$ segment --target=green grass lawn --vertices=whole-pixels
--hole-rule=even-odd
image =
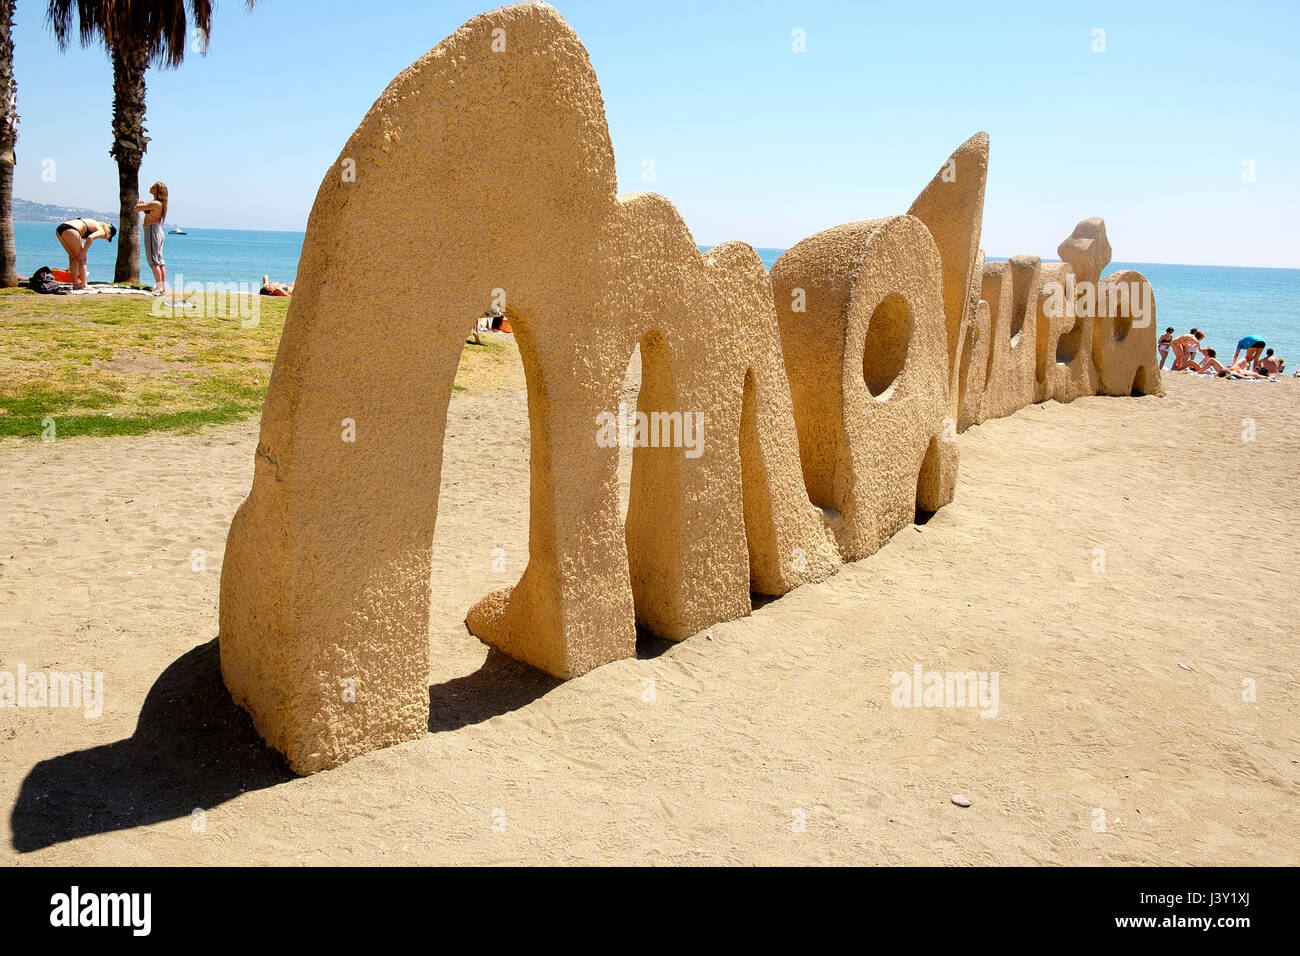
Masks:
[[[53,420],[56,438],[83,435],[137,435],[156,430],[192,430],[205,425],[235,421],[260,413],[290,299],[256,296],[256,323],[241,317],[233,295],[226,309],[164,310],[159,299],[133,296],[51,296],[22,290],[0,290],[0,435],[39,438]],[[522,368],[512,335],[492,335],[480,346],[465,346],[455,387],[456,391],[523,387]],[[254,302],[245,298],[243,314],[248,317]]]
[[[186,429],[243,418],[261,409],[289,299],[263,298],[257,304],[256,327],[245,327],[233,298],[224,311],[236,314],[205,316],[198,310],[163,310],[159,299],[133,296],[48,296],[21,289],[0,291],[0,436],[41,436],[46,421],[53,419],[57,436],[138,434],[159,429]],[[245,316],[252,310],[246,299]]]

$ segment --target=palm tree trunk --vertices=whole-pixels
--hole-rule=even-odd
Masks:
[[[16,250],[12,215],[13,177],[16,160],[15,149],[17,136],[16,85],[13,67],[13,49],[12,32],[14,12],[14,0],[0,0],[0,287],[12,288],[18,285],[15,264]]]
[[[139,170],[149,139],[144,125],[146,92],[145,75],[149,58],[143,47],[115,48],[113,49],[114,97],[112,129],[114,140],[110,155],[117,161],[119,177],[120,221],[117,238],[118,248],[113,282],[138,284],[140,280],[141,233],[138,214],[135,209],[139,194]]]

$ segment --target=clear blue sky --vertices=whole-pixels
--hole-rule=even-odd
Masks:
[[[981,128],[992,137],[983,245],[993,257],[1028,252],[1049,257],[1081,217],[1104,216],[1117,260],[1300,267],[1300,3],[863,3],[560,0],[556,5],[586,44],[600,79],[623,191],[650,188],[673,199],[701,244],[739,237],[757,246],[782,247],[839,222],[903,212],[953,148]],[[193,55],[179,71],[149,71],[149,149],[141,175],[142,187],[159,177],[172,189],[172,221],[195,226],[301,230],[322,176],[369,105],[400,70],[486,6],[475,2],[316,0],[265,0],[250,14],[239,0],[220,0],[207,57]],[[44,22],[45,2],[19,0],[15,40],[20,130],[15,195],[35,201],[116,209],[116,172],[110,157],[111,69],[101,49],[59,51]],[[643,158],[655,159],[657,180],[648,186],[641,179]],[[55,182],[42,182],[41,160],[55,159]],[[794,29],[806,31],[806,53],[791,50]],[[1092,52],[1095,28],[1105,30],[1105,52]],[[1256,182],[1242,181],[1246,159],[1255,163]]]

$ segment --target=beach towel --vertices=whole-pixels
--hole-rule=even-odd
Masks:
[[[150,290],[109,286],[92,286],[85,289],[66,289],[67,293],[76,295],[97,294],[132,295],[153,297],[154,293]]]

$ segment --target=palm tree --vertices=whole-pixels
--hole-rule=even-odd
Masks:
[[[152,65],[167,68],[178,68],[184,60],[187,40],[193,29],[198,51],[205,54],[211,26],[213,0],[50,0],[46,16],[62,50],[66,48],[73,31],[73,14],[77,14],[77,31],[82,47],[101,40],[112,60],[114,97],[112,124],[113,142],[110,153],[118,165],[120,204],[119,245],[114,274],[114,282],[139,282],[141,235],[135,208],[139,195],[138,172],[149,141],[145,126],[146,70]],[[251,9],[255,0],[246,2]]]
[[[0,0],[0,287],[12,288],[18,285],[15,264],[15,243],[12,214],[13,172],[16,163],[15,150],[17,135],[16,87],[13,65],[13,45],[12,34],[14,11],[14,0]]]

